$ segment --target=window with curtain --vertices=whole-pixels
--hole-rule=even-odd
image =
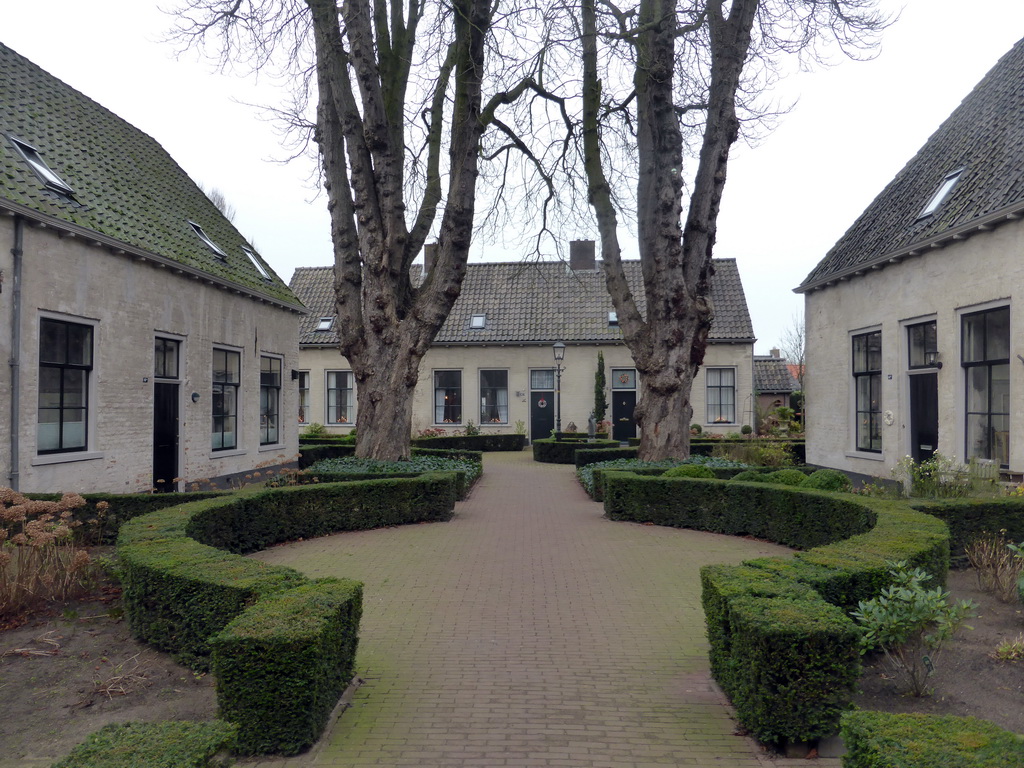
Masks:
[[[38,409],[37,413],[38,439],[37,449],[39,454],[48,454],[86,450],[88,441],[89,382],[93,365],[93,327],[86,325],[44,318],[40,322]]]
[[[881,429],[881,330],[869,333],[856,335],[852,340],[852,372],[854,380],[855,398],[855,445],[857,450],[873,452],[882,451]]]
[[[462,370],[439,370],[434,372],[434,421],[438,424],[462,424],[462,404],[461,400],[462,386]]]
[[[309,406],[310,390],[310,373],[307,371],[300,371],[298,379],[298,420],[299,424],[307,424],[310,414]]]
[[[735,369],[731,368],[705,368],[706,383],[707,424],[731,424],[736,422]]]
[[[480,370],[480,395],[481,401],[480,424],[508,424],[508,370]]]
[[[327,400],[327,424],[354,425],[356,416],[354,388],[354,378],[351,371],[328,371],[326,392]]]
[[[1008,465],[1009,447],[1010,371],[1010,315],[1008,306],[995,309],[963,315],[961,319],[962,365],[965,377],[966,457],[998,461],[1002,465]]]

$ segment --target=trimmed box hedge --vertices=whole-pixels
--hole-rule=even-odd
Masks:
[[[860,670],[859,631],[846,612],[860,600],[873,598],[888,582],[888,562],[903,559],[930,572],[943,584],[949,567],[948,528],[944,523],[901,502],[780,486],[701,479],[653,477],[633,472],[608,470],[604,473],[605,509],[609,518],[762,538],[804,550],[789,558],[762,558],[737,566],[707,566],[702,569],[702,596],[711,647],[712,674],[735,705],[739,720],[757,739],[772,744],[810,740],[834,733],[841,713],[849,707]]]
[[[415,477],[266,489],[257,488],[160,510],[132,520],[122,527],[118,541],[126,615],[133,634],[198,670],[209,669],[212,644],[217,648],[216,665],[246,679],[277,680],[285,689],[260,688],[260,707],[239,710],[241,695],[231,686],[231,675],[218,676],[218,701],[221,708],[240,718],[238,741],[249,752],[293,753],[314,742],[336,700],[337,680],[351,673],[355,653],[362,585],[345,580],[315,587],[299,572],[237,556],[281,542],[341,531],[450,519],[454,509],[457,479],[455,472],[434,472]],[[294,657],[307,664],[316,657],[322,685],[315,696],[301,699],[304,715],[297,717],[289,680],[294,676]],[[232,641],[261,625],[275,627],[284,651],[260,656],[249,653],[247,644]],[[292,673],[273,675],[292,662]]]
[[[952,558],[966,561],[965,548],[977,534],[984,532],[996,534],[1005,529],[1007,540],[1015,542],[1024,541],[1024,497],[1004,497],[1000,498],[963,499],[938,501],[910,500],[913,508],[944,520],[949,527],[951,536],[950,545]]]
[[[108,725],[88,736],[85,742],[76,746],[68,756],[54,764],[51,768],[207,768],[218,753],[232,746],[237,729],[235,725],[218,720],[208,722],[166,721],[155,723],[130,722]]]
[[[482,433],[478,435],[460,435],[413,438],[411,444],[416,448],[439,449],[449,449],[488,452],[523,451],[526,441],[526,436],[522,434],[504,434]]]
[[[346,457],[355,455],[355,445],[323,442],[312,443],[300,442],[299,448],[298,467],[303,470],[321,460]]]
[[[621,444],[615,440],[593,441],[583,438],[557,440],[553,438],[546,438],[532,441],[533,457],[534,461],[543,463],[566,464],[576,464],[575,454],[579,449],[594,450],[605,448],[618,448]]]
[[[841,732],[848,753],[843,757],[843,767],[851,768],[1024,768],[1024,739],[1019,735],[1003,729],[987,721],[966,717],[887,713],[870,711],[852,711],[843,715]]]
[[[241,754],[281,753],[287,755],[297,754],[314,743],[324,729],[335,706],[353,678],[362,606],[362,589],[360,583],[335,579],[322,579],[267,597],[256,611],[243,612],[211,639],[213,668],[217,680],[219,716],[240,725],[236,751]]]

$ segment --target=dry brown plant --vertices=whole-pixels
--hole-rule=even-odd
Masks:
[[[59,501],[32,500],[6,487],[0,487],[0,618],[15,615],[36,604],[69,599],[82,591],[94,569],[89,553],[76,542],[73,530],[82,524],[74,519],[73,511],[85,505],[85,499],[77,494],[64,494]]]
[[[105,694],[110,699],[116,695],[125,696],[133,691],[151,684],[150,676],[143,662],[139,660],[140,653],[136,653],[114,668],[114,673],[104,680],[96,680],[93,692]]]
[[[1019,599],[1018,582],[1024,570],[1024,560],[1012,551],[1006,538],[1006,530],[1002,529],[999,533],[981,533],[965,547],[965,553],[976,574],[980,588],[993,593],[1003,602],[1013,602]]]

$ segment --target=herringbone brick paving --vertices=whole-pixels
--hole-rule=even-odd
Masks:
[[[345,534],[278,547],[257,555],[266,561],[292,566],[313,577],[339,576],[365,581],[365,602],[357,669],[366,682],[356,691],[352,704],[314,750],[297,758],[251,760],[246,764],[263,768],[357,768],[363,766],[633,768],[660,766],[711,766],[733,768],[840,765],[838,760],[773,760],[748,738],[737,736],[727,703],[709,677],[699,581],[700,566],[786,551],[771,544],[709,534],[608,521],[574,481],[572,467],[536,463],[526,453],[486,454],[484,475],[451,522]]]

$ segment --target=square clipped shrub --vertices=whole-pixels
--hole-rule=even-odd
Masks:
[[[264,599],[255,610],[243,613],[211,640],[214,673],[217,679],[218,706],[222,717],[239,725],[236,750],[241,754],[297,754],[312,745],[321,735],[336,704],[353,677],[362,605],[362,584],[351,580],[321,579]]]

